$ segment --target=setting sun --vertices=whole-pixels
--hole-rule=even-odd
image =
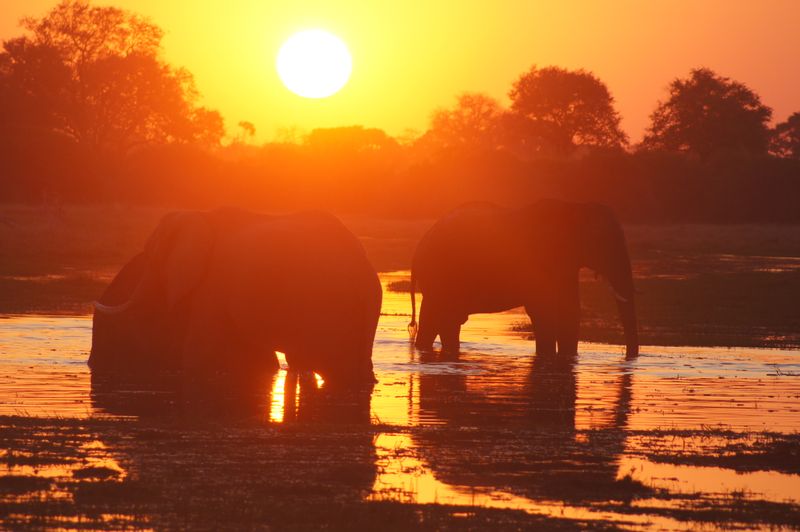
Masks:
[[[345,43],[335,35],[323,30],[315,29],[296,33],[285,42],[278,53],[277,62],[277,71],[284,85],[295,94],[308,98],[325,98],[337,93],[348,81],[352,68],[352,59]]]

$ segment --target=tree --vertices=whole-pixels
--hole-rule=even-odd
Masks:
[[[795,112],[785,121],[777,125],[772,132],[770,146],[771,153],[779,157],[788,158],[800,159],[800,112]]]
[[[474,149],[495,149],[498,144],[499,125],[503,111],[499,103],[488,95],[477,93],[464,93],[457,97],[457,104],[452,109],[440,108],[432,113],[429,131],[423,136],[423,142],[438,148],[449,148],[456,147]]]
[[[344,156],[357,153],[368,153],[393,151],[398,148],[398,142],[380,129],[374,128],[366,128],[362,126],[344,126],[329,128],[317,128],[312,130],[305,140],[306,146],[321,155],[335,154]]]
[[[536,147],[541,151],[550,151],[564,155],[581,146],[620,148],[627,143],[627,135],[619,128],[620,118],[614,107],[614,100],[605,84],[589,71],[581,70],[570,71],[559,67],[538,68],[534,66],[514,83],[509,94],[512,102],[510,115],[506,121],[505,132],[518,142]]]
[[[25,38],[21,37],[5,41],[0,57],[0,127],[20,124],[28,128],[46,128],[53,124],[55,115],[66,112],[67,95],[66,90],[71,81],[71,70],[64,64],[56,50],[50,47],[36,44]]]
[[[20,25],[32,33],[32,40],[37,43],[46,45],[56,50],[64,62],[77,71],[78,76],[85,65],[107,57],[117,57],[138,54],[156,56],[159,52],[163,31],[145,18],[118,8],[92,6],[88,0],[63,0],[41,19],[29,17],[23,18]]]
[[[241,142],[245,142],[245,139],[250,142],[255,137],[256,131],[255,125],[251,122],[247,121],[239,121],[237,126],[241,129],[241,133],[238,140]]]
[[[707,68],[699,68],[691,71],[688,78],[677,78],[669,85],[669,99],[660,102],[651,116],[651,121],[642,143],[642,148],[693,153],[704,158],[721,151],[745,153],[756,155],[766,153],[769,139],[768,123],[773,110],[761,103],[759,96],[744,84],[719,75]]]
[[[192,111],[191,122],[192,131],[191,136],[196,143],[206,148],[211,148],[218,147],[222,138],[225,136],[225,131],[224,120],[219,111],[202,107],[197,107]]]
[[[225,131],[219,113],[196,106],[198,95],[192,75],[185,70],[171,67],[161,57],[162,30],[144,18],[117,8],[92,6],[87,0],[63,0],[41,19],[27,18],[21,22],[29,35],[6,41],[0,54],[0,92],[11,97],[0,104],[0,113],[14,118],[12,123],[24,127],[37,126],[67,135],[95,154],[118,157],[141,143],[192,142],[217,145]]]

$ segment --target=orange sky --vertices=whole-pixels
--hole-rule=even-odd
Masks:
[[[221,110],[231,131],[241,119],[255,123],[260,140],[270,140],[278,128],[296,126],[305,131],[313,127],[360,124],[381,128],[397,136],[409,128],[423,131],[434,107],[451,105],[458,92],[483,91],[505,102],[511,83],[532,64],[590,69],[609,85],[623,117],[623,127],[637,142],[651,112],[670,80],[696,66],[705,66],[751,85],[774,110],[779,121],[800,108],[800,31],[800,2],[735,0],[590,2],[586,1],[483,0],[378,2],[373,0],[118,0],[99,4],[114,4],[148,16],[165,30],[164,49],[168,60],[193,72],[206,105]],[[279,81],[273,64],[280,44],[295,31],[315,27],[327,29],[346,41],[353,56],[353,78],[339,94],[324,100],[308,100],[288,92]],[[0,0],[0,39],[20,34],[16,21],[24,15],[41,15],[54,5],[56,0]]]

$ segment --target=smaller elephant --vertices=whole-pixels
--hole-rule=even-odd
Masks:
[[[336,218],[320,211],[273,217],[236,209],[220,209],[215,211],[174,213],[165,217],[140,253],[125,265],[95,305],[92,348],[88,364],[94,370],[150,371],[168,369],[188,372],[249,371],[277,368],[276,350],[284,353],[291,370],[318,372],[332,388],[373,386],[374,378],[371,360],[372,346],[380,312],[382,294],[379,279],[358,239]]]
[[[638,355],[638,337],[634,298],[635,294],[630,260],[622,227],[608,207],[590,203],[574,203],[551,199],[543,199],[531,205],[517,209],[507,209],[484,203],[467,205],[440,219],[422,238],[417,247],[412,263],[411,284],[412,319],[408,329],[416,336],[416,348],[429,350],[438,335],[444,351],[459,351],[460,328],[470,314],[498,312],[524,306],[534,325],[537,353],[548,355],[557,352],[569,355],[577,352],[580,312],[579,289],[579,269],[586,267],[607,279],[615,295],[625,333],[627,357]],[[423,296],[418,327],[416,320],[415,292],[417,284]]]

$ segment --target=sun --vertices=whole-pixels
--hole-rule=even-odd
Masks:
[[[279,76],[286,87],[295,94],[308,98],[323,98],[331,96],[343,88],[349,79],[352,69],[352,59],[348,48],[340,38],[324,30],[312,29],[295,33],[283,44],[278,53],[276,65]]]

